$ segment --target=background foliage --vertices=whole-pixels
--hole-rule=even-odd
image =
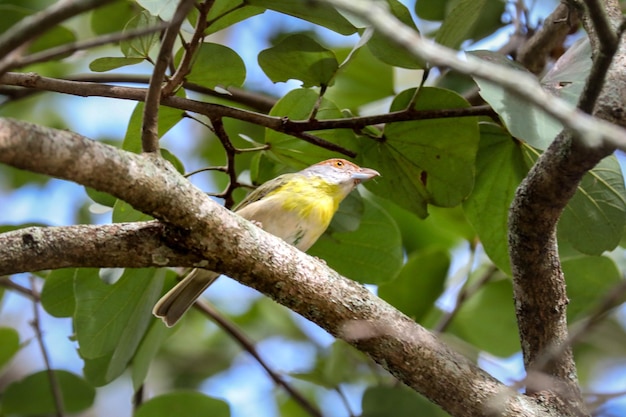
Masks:
[[[194,10],[184,24],[180,39],[190,42],[194,29],[203,26],[203,41],[196,50],[178,96],[245,110],[244,117],[208,118],[161,106],[158,123],[163,155],[185,174],[206,167],[225,167],[195,174],[190,179],[202,188],[223,198],[227,205],[240,200],[248,187],[330,157],[350,156],[361,165],[377,169],[382,175],[346,200],[328,231],[310,251],[340,273],[372,288],[379,296],[429,329],[439,331],[448,342],[508,383],[521,378],[520,348],[513,306],[507,243],[507,214],[514,192],[534,162],[562,127],[552,118],[495,85],[427,65],[353,18],[325,5],[312,6],[306,1],[256,0],[216,0]],[[70,269],[36,273],[35,280],[21,275],[5,283],[0,346],[1,415],[48,415],[57,411],[50,381],[60,389],[64,412],[77,413],[123,401],[125,413],[134,400],[136,416],[253,414],[298,416],[312,414],[263,373],[251,354],[254,350],[296,390],[325,415],[446,415],[422,397],[396,384],[393,378],[345,343],[336,341],[280,306],[224,278],[207,294],[224,316],[255,348],[243,346],[233,334],[193,311],[176,329],[167,329],[149,314],[156,299],[175,282],[177,271],[161,269],[124,270]],[[559,222],[559,244],[571,302],[568,314],[573,326],[587,318],[623,277],[626,194],[619,160],[611,155],[588,174]],[[527,36],[554,2],[505,3],[499,0],[410,1],[386,0],[394,16],[441,44],[469,51],[469,56],[515,66],[506,43],[513,34]],[[2,231],[25,227],[32,222],[63,224],[140,221],[148,218],[113,197],[0,165],[0,196]],[[54,127],[67,128],[133,152],[141,152],[142,102],[122,116],[115,99],[73,98],[50,93],[24,94],[7,86],[0,114]],[[19,71],[82,81],[146,84],[162,38],[157,32],[24,65]],[[98,36],[148,27],[171,18],[179,2],[119,0],[69,20],[39,36],[23,54],[27,56]],[[584,392],[622,391],[606,367],[623,370],[626,341],[621,308],[606,317],[574,347]],[[545,87],[575,105],[591,66],[589,44],[578,31],[564,41],[565,54],[540,77]],[[0,32],[54,2],[32,0],[0,3]],[[270,128],[257,113],[310,123],[311,129],[282,131]],[[52,376],[39,364],[36,333],[44,331],[43,353],[52,356]],[[617,415],[623,409],[599,395],[598,414]],[[184,45],[179,39],[171,71],[184,65]],[[32,304],[41,309],[31,329]],[[360,116],[387,115],[371,124]],[[419,111],[433,111],[434,117],[422,118]],[[310,142],[311,137],[324,140],[321,146]],[[458,110],[454,118],[446,114],[446,109]]]

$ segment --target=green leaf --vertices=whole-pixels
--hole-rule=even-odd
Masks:
[[[122,149],[132,152],[140,153],[142,148],[141,140],[144,106],[144,102],[139,102],[136,106],[131,116],[123,143]],[[160,138],[162,137],[183,118],[183,111],[163,106],[159,107],[158,128],[158,134]],[[185,94],[181,89],[176,95]]]
[[[164,340],[174,333],[175,329],[164,326],[160,320],[153,320],[145,336],[141,341],[132,360],[132,376],[133,388],[135,392],[144,384],[152,361],[156,356],[159,351]]]
[[[173,17],[177,8],[179,3],[178,0],[136,0],[137,3],[153,16],[158,16],[164,21],[170,21]]]
[[[162,157],[173,165],[177,172],[181,174],[185,174],[185,169],[183,163],[176,156],[168,150],[164,148],[160,148],[160,153]]]
[[[450,332],[462,338],[479,349],[500,357],[507,357],[521,350],[514,308],[512,299],[513,295],[512,285],[509,279],[503,278],[498,280],[492,281],[480,288],[475,294],[465,301],[453,319],[449,328]]]
[[[267,153],[286,165],[298,168],[303,168],[333,157],[337,157],[336,153],[308,143],[289,135],[266,129],[265,138],[265,143],[271,146]],[[289,92],[279,100],[270,112],[270,116],[287,117],[292,120],[307,120],[319,97],[315,91],[307,89],[297,89]],[[318,137],[349,149],[354,148],[355,135],[349,129],[334,129],[311,133]],[[322,99],[316,118],[318,120],[342,118],[343,114],[334,103],[326,99]]]
[[[243,85],[246,75],[246,70],[245,65],[241,57],[233,50],[223,45],[212,43],[202,43],[194,57],[194,63],[190,73],[187,77],[187,81],[212,89],[218,86],[225,88],[231,86],[235,86],[239,87]],[[179,64],[183,54],[182,47],[177,54],[175,62]]]
[[[568,242],[579,252],[590,255],[598,255],[605,251],[609,251],[616,248],[623,236],[626,223],[626,193],[623,176],[618,161],[614,155],[610,155],[602,160],[584,176],[575,194],[569,202],[560,218],[558,226],[558,234],[559,240]],[[524,151],[526,162],[530,165],[534,164],[540,152],[526,145]]]
[[[475,82],[479,85],[481,97],[491,105],[503,121],[513,136],[526,142],[537,149],[546,149],[556,136],[563,128],[562,124],[542,110],[515,95],[492,83],[476,78]],[[581,41],[567,51],[557,62],[552,70],[541,80],[541,85],[555,96],[560,97],[575,107],[590,71],[591,63],[589,41]],[[483,51],[479,52],[474,51],[467,54],[492,61],[496,60],[500,63],[506,62],[510,67],[515,65],[501,55],[496,59],[497,53]]]
[[[95,359],[111,355],[104,376],[105,381],[111,381],[122,373],[133,356],[152,319],[151,310],[161,293],[165,276],[165,269],[136,269],[125,271],[121,278],[113,285],[106,284],[97,277],[75,280],[76,308],[74,323],[81,357],[89,359]]]
[[[197,417],[230,417],[230,412],[229,405],[224,401],[209,397],[198,392],[186,392],[176,392],[158,396],[151,399],[142,404],[137,410],[133,417],[170,417],[174,416]]]
[[[393,415],[395,417],[413,417],[417,416],[440,417],[449,417],[448,414],[419,394],[405,386],[401,385],[393,386],[377,386],[369,387],[363,395],[362,402],[362,412],[361,417],[385,417]]]
[[[247,0],[247,4],[273,10],[284,14],[293,16],[310,22],[327,28],[343,35],[350,35],[356,32],[356,28],[330,5],[319,3],[313,5],[307,0]]]
[[[30,375],[19,381],[11,383],[5,390],[1,398],[2,414],[27,416],[56,415],[56,409],[47,371],[41,371]],[[85,380],[74,374],[61,370],[53,370],[54,374],[61,392],[64,411],[68,413],[76,413],[87,409],[93,404],[95,397],[95,390]]]
[[[391,42],[384,36],[377,32],[375,32],[372,37],[366,44],[373,55],[383,62],[390,65],[405,68],[417,69],[426,67],[424,61],[414,56],[404,48],[397,45]],[[419,33],[419,31],[413,20],[409,11],[405,6],[397,0],[388,0],[390,14],[392,14],[402,22]]]
[[[32,53],[38,52],[58,46],[71,43],[76,41],[76,36],[73,31],[62,26],[56,26],[53,28],[48,30],[45,36],[41,36],[35,39],[29,48],[29,52]],[[68,53],[66,56],[70,55],[72,53]]]
[[[352,49],[342,48],[335,51],[338,60],[342,62],[341,67],[334,79],[332,87],[328,88],[325,97],[335,103],[342,109],[346,108],[356,111],[362,106],[394,95],[394,81],[393,68],[383,63],[374,57],[368,48],[361,48],[353,53],[349,62],[343,63]]]
[[[92,31],[97,35],[102,35],[122,31],[125,25],[133,16],[136,12],[133,2],[122,1],[106,4],[95,9],[91,13],[91,17],[90,22]]]
[[[0,369],[6,365],[20,349],[19,334],[15,329],[7,327],[0,327]]]
[[[461,203],[470,194],[474,181],[474,165],[479,139],[477,118],[471,117],[463,118],[447,118],[390,123],[386,125],[384,132],[384,141],[371,141],[363,142],[362,160],[364,166],[375,167],[382,175],[381,180],[366,182],[366,187],[374,193],[391,199],[399,205],[423,217],[427,217],[427,203],[444,207],[452,207]],[[468,103],[461,97],[450,91],[428,87],[420,89],[414,109],[419,110],[468,107]],[[407,108],[415,93],[415,88],[401,93],[395,98],[390,111],[399,111]]]
[[[75,311],[76,302],[74,292],[74,281],[99,277],[99,269],[95,268],[68,268],[51,271],[45,281],[41,294],[41,302],[44,309],[51,315],[55,317],[72,317]]]
[[[205,35],[211,34],[233,25],[248,18],[265,12],[265,8],[246,6],[243,0],[215,0],[207,17],[208,27],[205,31]]]
[[[116,201],[113,207],[112,218],[113,223],[137,222],[151,220],[152,217],[139,211],[135,209],[129,204],[122,200],[116,200]]]
[[[303,87],[328,86],[338,69],[339,65],[333,52],[327,49],[306,35],[297,34],[286,37],[275,46],[260,52],[258,56],[259,64],[267,76],[274,82],[285,82],[292,78],[302,81]]]
[[[12,4],[0,4],[0,33],[3,33],[25,17],[30,15],[35,11],[31,8],[29,8]]]
[[[569,241],[576,250],[589,255],[599,255],[603,252],[615,249],[623,235],[626,222],[626,193],[622,171],[616,157],[612,155],[603,160],[584,176],[576,193],[565,208],[558,225],[559,238]]]
[[[373,202],[364,199],[365,205],[359,228],[352,232],[337,232],[329,234],[324,234],[308,252],[313,255],[325,260],[327,264],[341,274],[362,283],[380,284],[393,278],[402,265],[401,238],[400,233],[393,219],[381,208]]]
[[[465,214],[477,233],[486,253],[495,264],[503,271],[509,275],[511,274],[508,252],[508,211],[516,190],[527,171],[520,144],[498,126],[490,123],[480,124],[481,132],[480,145],[476,159],[476,178],[473,191],[463,205]]]
[[[104,72],[130,65],[134,65],[142,62],[145,60],[142,58],[112,57],[101,57],[103,58],[98,58],[92,61],[89,65],[90,70],[96,72]]]
[[[378,295],[408,316],[419,322],[433,308],[436,301],[444,291],[447,274],[450,264],[450,259],[447,251],[436,249],[414,253],[403,266],[398,275],[393,281],[385,283],[379,286]]]
[[[438,1],[415,1],[415,14],[421,19],[435,21],[442,21],[445,17],[449,0],[442,0]]]
[[[92,188],[88,187],[84,187],[86,193],[90,199],[99,204],[109,207],[113,207],[117,199],[113,196],[105,192],[98,191]]]
[[[611,259],[601,256],[580,256],[580,257],[564,259],[562,262],[562,267],[567,283],[567,294],[570,301],[567,308],[568,323],[581,318],[592,311],[604,297],[614,292],[616,287],[622,280],[620,272],[615,264]],[[615,306],[626,300],[623,294],[620,298],[615,300]]]
[[[140,58],[145,59],[149,58],[152,50],[158,48],[160,41],[160,34],[157,32],[142,36],[122,41],[121,40],[120,47],[122,52],[126,58]],[[125,31],[136,29],[140,29],[154,26],[160,23],[159,19],[144,11],[130,20],[125,27]],[[178,2],[174,1],[174,6],[176,6]]]
[[[486,4],[486,0],[460,0],[446,17],[441,27],[437,32],[435,41],[443,45],[454,49],[458,49],[462,42],[467,39],[484,8]]]
[[[317,360],[313,369],[307,372],[289,373],[292,377],[324,387],[331,390],[336,388],[345,383],[358,382],[360,376],[359,369],[365,360],[365,355],[344,341],[342,340],[335,340],[328,349],[322,351]]]

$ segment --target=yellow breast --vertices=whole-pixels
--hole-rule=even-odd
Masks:
[[[249,204],[237,213],[248,219],[260,222],[264,230],[277,236],[289,243],[304,251],[311,247],[326,229],[338,207],[340,200],[338,193],[337,186],[327,184],[316,178],[295,177],[266,195],[262,199]]]

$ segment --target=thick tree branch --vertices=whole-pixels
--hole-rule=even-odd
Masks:
[[[167,246],[164,239],[165,227],[162,223],[155,221],[136,223],[121,223],[105,225],[83,225],[56,227],[30,227],[0,234],[0,275],[7,275],[27,271],[34,271],[72,267],[126,267],[130,268],[175,266],[190,267],[203,265],[202,259],[194,254],[175,251]]]
[[[207,260],[206,266],[226,274],[258,290],[319,325],[333,335],[343,338],[386,368],[400,380],[441,406],[455,416],[483,416],[495,411],[501,416],[557,416],[538,403],[508,388],[481,370],[466,358],[451,350],[436,337],[355,282],[342,277],[321,262],[307,255],[216,204],[159,158],[133,154],[70,133],[7,119],[0,119],[0,161],[16,167],[71,180],[111,194],[128,202],[137,209],[154,216],[169,226],[164,231],[169,245],[186,252],[192,250]],[[118,178],[134,178],[132,183],[119,181]]]
[[[577,407],[580,414],[585,413],[579,389],[567,326],[566,309],[568,301],[556,243],[556,226],[563,209],[574,194],[582,177],[602,159],[613,152],[612,146],[589,147],[587,143],[576,138],[569,131],[563,131],[539,159],[519,188],[512,204],[509,219],[509,250],[513,272],[516,309],[526,369],[530,372],[534,371],[545,372],[559,381],[563,385],[554,389],[564,389],[571,403],[566,408]],[[599,97],[594,116],[625,124],[624,112],[612,107],[616,103],[615,96],[625,97],[626,83],[622,64],[626,56],[626,51],[621,45],[606,76],[613,81],[600,91],[604,72],[593,73],[582,96],[589,95],[581,100],[587,111]],[[594,59],[606,61],[604,54],[612,45],[606,45],[601,52],[595,50]],[[550,355],[556,348],[561,355]],[[618,5],[614,1],[611,8],[615,9]],[[621,111],[621,121],[616,118]]]
[[[551,51],[557,46],[562,45],[570,31],[578,25],[579,20],[576,8],[569,7],[566,3],[560,3],[557,7],[544,21],[542,27],[529,38],[520,48],[517,55],[517,61],[519,62],[530,71],[535,74],[541,73],[545,67],[546,63]]]

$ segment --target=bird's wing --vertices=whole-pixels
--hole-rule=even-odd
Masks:
[[[236,206],[233,209],[235,212],[243,208],[252,203],[262,199],[271,192],[279,188],[286,183],[289,177],[294,174],[284,174],[279,176],[272,180],[266,182],[251,192]]]

